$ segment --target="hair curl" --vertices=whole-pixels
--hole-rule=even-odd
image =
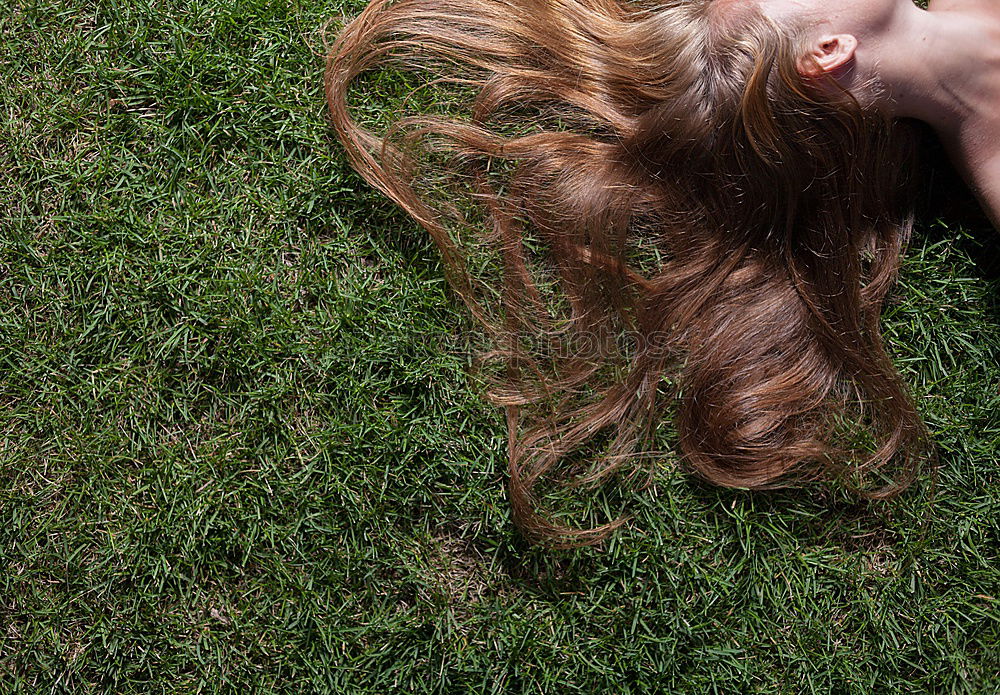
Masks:
[[[762,489],[834,476],[866,497],[890,497],[911,482],[929,450],[927,431],[882,344],[878,318],[912,226],[914,134],[905,122],[892,122],[831,81],[803,78],[794,65],[804,52],[803,27],[776,24],[752,4],[713,0],[672,0],[654,5],[614,0],[375,0],[337,36],[328,56],[326,88],[331,119],[354,168],[427,230],[441,251],[449,280],[494,344],[489,356],[504,366],[491,381],[490,398],[506,409],[509,431],[509,495],[515,521],[530,540],[559,546],[597,542],[623,521],[574,530],[538,508],[536,487],[545,477],[596,483],[648,449],[667,403],[675,404],[679,449],[691,471],[718,485]],[[449,83],[469,93],[466,116],[400,115],[381,136],[354,121],[348,111],[348,88],[361,73],[385,67],[424,74],[424,84]],[[487,265],[470,270],[470,260],[481,250],[494,255],[497,281],[485,280]],[[429,154],[445,183],[417,165]]]

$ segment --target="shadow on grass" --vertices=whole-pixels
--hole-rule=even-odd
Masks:
[[[1000,233],[994,227],[971,191],[950,161],[941,143],[929,132],[925,132],[923,146],[924,158],[922,180],[926,182],[920,191],[918,215],[918,227],[933,241],[939,241],[947,237],[955,239],[953,230],[964,232],[958,235],[956,246],[973,260],[983,279],[995,284],[1000,280]],[[995,317],[1000,318],[1000,305],[994,301],[992,308]],[[939,220],[948,224],[934,224]]]
[[[753,557],[791,557],[802,554],[843,558],[888,555],[907,565],[929,544],[943,546],[945,539],[934,537],[933,486],[926,482],[916,484],[898,499],[882,502],[855,497],[828,485],[753,492],[715,487],[685,473],[670,473],[673,502],[651,500],[645,490],[623,495],[636,507],[654,508],[662,505],[664,514],[679,504],[688,512],[678,528],[659,527],[651,518],[638,518],[597,548],[552,551],[529,544],[514,529],[503,538],[475,537],[464,539],[469,552],[479,557],[490,557],[506,582],[536,600],[558,603],[575,595],[583,596],[592,590],[596,577],[628,575],[628,562],[638,556],[654,559],[657,548],[664,551],[663,563],[669,555],[692,553],[691,562],[703,562],[706,568],[716,563],[742,565],[742,560],[753,562]],[[660,571],[654,566],[644,570],[655,574]],[[747,538],[745,546],[734,539]]]

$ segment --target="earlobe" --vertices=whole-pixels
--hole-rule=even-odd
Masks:
[[[807,54],[801,57],[798,62],[798,70],[803,76],[812,77],[817,77],[834,72],[844,67],[853,60],[857,46],[857,40],[853,35],[847,34],[821,36]]]

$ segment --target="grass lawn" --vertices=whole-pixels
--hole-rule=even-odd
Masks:
[[[923,219],[884,320],[887,339],[939,446],[941,469],[933,495],[926,483],[889,504],[866,505],[828,488],[760,494],[710,488],[662,461],[651,490],[596,498],[635,520],[602,548],[555,552],[527,546],[512,527],[505,497],[505,432],[500,412],[480,401],[466,374],[469,360],[458,336],[470,323],[447,289],[436,252],[422,231],[350,170],[325,120],[318,30],[324,19],[362,6],[280,0],[16,0],[0,23],[0,693],[915,693],[993,693],[1000,682],[1000,295],[997,233],[945,216]]]

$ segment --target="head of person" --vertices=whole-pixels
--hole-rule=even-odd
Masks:
[[[640,89],[655,92],[660,84],[663,92],[649,96],[627,139],[639,162],[660,164],[659,171],[689,177],[694,170],[711,190],[763,204],[750,207],[796,221],[792,213],[800,200],[823,197],[822,180],[849,186],[848,179],[865,182],[859,187],[885,193],[897,185],[886,177],[890,168],[869,155],[903,157],[907,139],[882,98],[885,92],[871,51],[895,25],[910,0],[849,0],[834,7],[816,0],[693,0],[667,3],[644,20],[633,25],[630,40],[651,56],[660,50],[659,58],[646,66]],[[641,102],[635,95],[620,94],[621,102]],[[749,223],[767,227],[760,218]],[[899,203],[885,200],[885,207]],[[731,184],[722,186],[719,176]]]
[[[884,68],[881,57],[886,50],[918,50],[917,46],[906,44],[914,39],[905,37],[913,27],[913,22],[921,12],[911,0],[847,0],[835,3],[818,2],[814,0],[748,0],[763,14],[782,26],[788,27],[797,33],[800,44],[797,65],[799,74],[814,79],[830,76],[842,87],[851,90],[859,100],[870,106],[875,106],[891,112],[894,106],[888,102],[880,72]]]
[[[505,362],[490,391],[509,417],[510,499],[516,522],[530,539],[554,544],[595,542],[617,524],[574,531],[540,513],[533,491],[539,480],[567,463],[587,481],[601,480],[650,444],[669,397],[675,399],[679,448],[689,469],[717,484],[762,489],[833,475],[865,494],[888,495],[909,482],[923,456],[924,427],[880,340],[879,313],[911,224],[913,135],[878,104],[879,81],[858,67],[863,48],[904,0],[850,0],[832,11],[817,0],[674,0],[649,4],[608,0],[375,0],[338,38],[328,58],[327,92],[332,120],[355,168],[428,230],[442,252],[454,288],[501,347],[491,353]],[[431,70],[437,79],[475,88],[467,118],[403,116],[382,136],[354,123],[347,108],[347,88],[356,76],[381,64]],[[444,220],[461,189],[440,207],[425,201],[407,151],[430,136],[433,152],[454,154],[450,173],[471,184],[470,200],[483,205],[489,222],[469,231],[466,248]],[[482,248],[496,253],[499,276],[477,278],[464,259]],[[866,488],[867,473],[893,470],[891,484]],[[490,183],[499,170],[511,172],[501,187]],[[529,126],[527,134],[509,134],[512,123]],[[470,217],[460,212],[452,221],[468,228]],[[556,305],[544,299],[553,290],[562,298]],[[581,343],[600,350],[581,354]]]

